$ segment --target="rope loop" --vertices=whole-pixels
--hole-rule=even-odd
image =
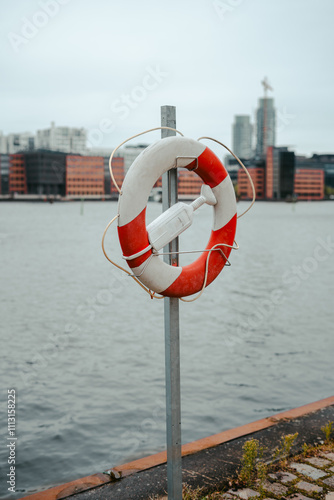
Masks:
[[[106,258],[109,262],[132,278],[135,282],[139,284],[144,291],[149,294],[151,300],[156,299],[163,299],[164,297],[149,289],[138,280],[138,276],[136,276],[112,260],[107,254],[105,247],[105,239],[107,231],[114,222],[119,217],[118,213],[108,224],[105,229],[102,238],[102,250]],[[238,250],[239,248],[238,244],[234,241],[235,246],[228,245],[223,243],[218,243],[208,250],[205,267],[205,275],[202,288],[198,294],[193,299],[186,299],[180,296],[180,300],[184,302],[195,302],[202,294],[206,286],[208,275],[210,258],[213,251],[220,251],[229,266],[230,263],[221,247],[227,247],[232,249],[230,250]],[[112,180],[119,194],[122,195],[121,189],[118,185],[113,174],[111,162],[115,154],[120,147],[132,139],[153,131],[162,129],[171,130],[179,134],[183,137],[182,133],[175,128],[161,126],[163,127],[156,127],[134,135],[119,144],[112,152],[109,159],[109,169]],[[223,147],[235,158],[246,173],[251,184],[253,196],[250,206],[241,214],[236,217],[239,218],[246,214],[253,206],[256,198],[254,185],[251,177],[248,171],[240,159],[223,143],[211,137],[203,136],[198,139],[198,141],[205,139],[211,140],[219,144]],[[203,252],[199,250],[184,252],[176,252],[177,254]],[[158,254],[152,254],[152,257],[156,257],[163,254]]]
[[[146,131],[136,134],[127,139],[118,145],[112,152],[109,159],[109,169],[112,181],[119,194],[122,195],[121,189],[118,185],[113,174],[112,167],[112,160],[115,154],[120,147],[131,140],[135,138],[153,131],[167,129],[165,130],[170,130],[175,132],[179,134],[183,137],[182,133],[176,129],[170,127],[162,126],[163,127],[158,127],[146,130]]]
[[[198,138],[197,140],[199,141],[203,139],[207,139],[217,143],[219,144],[227,150],[238,162],[245,172],[251,185],[252,189],[252,199],[251,203],[247,209],[241,214],[237,216],[238,219],[245,215],[252,207],[254,205],[256,197],[255,189],[253,181],[248,171],[242,162],[226,145],[219,141],[213,138],[205,136]]]

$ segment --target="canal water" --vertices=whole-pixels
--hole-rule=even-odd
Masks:
[[[104,227],[117,211],[116,202],[85,202],[81,215],[80,203],[0,203],[1,349],[1,498],[16,498],[165,449],[163,301],[150,299],[131,279],[114,270],[103,256],[100,243]],[[267,203],[259,202],[238,222],[237,239],[240,249],[231,253],[231,262],[197,302],[180,305],[182,402],[182,439],[185,443],[301,405],[333,395],[334,309],[334,202]],[[16,494],[9,494],[5,478],[8,472],[7,390],[16,390]],[[203,250],[210,234],[211,207],[202,207],[195,215],[194,225],[181,236],[181,250]],[[122,263],[115,228],[111,228],[106,240],[108,252]],[[150,203],[148,222],[161,213],[161,204]],[[191,262],[196,256],[186,253],[181,263]],[[238,212],[243,211],[248,204],[238,203]]]

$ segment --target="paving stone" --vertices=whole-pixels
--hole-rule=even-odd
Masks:
[[[287,497],[286,498],[286,499],[293,500],[310,500],[310,497],[305,496],[301,494],[297,493],[298,494],[293,494]]]
[[[323,458],[317,457],[306,458],[305,460],[315,466],[322,467],[324,467],[331,464],[332,463],[328,460]]]
[[[229,490],[228,493],[229,493],[240,498],[244,500],[247,500],[252,497],[256,497],[260,496],[260,494],[254,490],[250,488],[244,488],[246,489],[235,490],[237,491]]]
[[[331,472],[334,472],[334,466],[329,469]]]
[[[325,498],[325,500],[334,500],[334,492],[331,492],[327,494]]]
[[[323,452],[321,455],[326,458],[330,460],[334,461],[334,453],[330,452]]]
[[[322,481],[326,484],[332,488],[334,488],[334,477],[332,476],[328,478],[323,480]]]
[[[327,475],[326,473],[309,465],[302,463],[292,463],[291,462],[290,467],[294,469],[298,472],[312,479],[316,480],[321,478]]]
[[[265,481],[263,485],[264,489],[267,491],[268,491],[274,495],[280,496],[285,495],[288,490],[289,489],[285,486],[277,482],[278,483],[270,483],[269,481]]]
[[[310,492],[322,492],[323,490],[323,488],[319,486],[309,483],[305,481],[301,481],[294,485],[296,487],[305,491]]]
[[[297,477],[297,476],[289,472],[288,472],[278,471],[280,472],[269,474],[269,477],[271,477],[271,478],[279,481],[284,484],[289,483],[298,478]]]

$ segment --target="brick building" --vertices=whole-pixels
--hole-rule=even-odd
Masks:
[[[264,168],[254,166],[247,169],[253,182],[255,190],[256,195],[256,199],[264,199],[265,193],[265,177]],[[238,172],[238,193],[241,199],[252,199],[253,193],[251,184],[245,171],[241,167]]]
[[[23,154],[13,154],[9,155],[9,165],[8,188],[8,193],[12,193],[27,194],[27,183],[26,174],[25,159]]]
[[[294,192],[298,199],[299,200],[322,200],[324,197],[324,183],[325,175],[323,169],[301,168],[297,168],[295,172],[294,185]]]
[[[66,186],[65,191],[66,195],[82,196],[85,195],[104,195],[104,157],[94,156],[67,155],[66,160]]]
[[[309,158],[305,156],[296,156],[296,168],[307,169],[319,169],[324,171],[324,182],[325,188],[330,190],[334,190],[334,154],[313,154],[313,156]]]
[[[119,156],[114,156],[112,160],[112,169],[115,180],[118,186],[121,188],[124,178],[124,158]],[[111,178],[109,168],[109,156],[104,158],[104,190],[107,195],[114,194],[118,195],[118,192]]]
[[[265,198],[271,200],[283,200],[293,195],[294,187],[295,154],[284,147],[276,147],[270,146],[267,148],[266,165],[266,175]]]
[[[201,187],[203,183],[202,179],[195,173],[185,168],[178,168],[178,193],[179,195],[189,199],[196,198],[200,193]]]
[[[202,179],[198,175],[191,171],[185,168],[178,168],[178,195],[182,198],[195,199],[200,193],[201,187],[203,183]],[[153,188],[156,190],[161,190],[162,186],[162,177],[160,177],[154,185]]]

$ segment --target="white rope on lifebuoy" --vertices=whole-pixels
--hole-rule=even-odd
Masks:
[[[120,195],[122,194],[121,190],[118,185],[114,177],[112,169],[112,160],[115,154],[120,147],[128,142],[133,139],[140,136],[153,131],[165,129],[166,130],[170,130],[175,132],[183,136],[181,132],[176,129],[170,127],[164,126],[160,127],[156,127],[134,135],[130,137],[118,145],[112,152],[109,159],[109,171],[114,185]]]
[[[222,145],[234,156],[247,173],[253,188],[253,200],[251,205],[240,217],[246,213],[255,201],[255,190],[248,172],[242,163],[227,146],[214,139],[203,137],[196,141],[184,138],[182,133],[177,131],[182,137],[171,137],[161,140],[147,148],[137,158],[128,171],[121,190],[114,180],[111,165],[112,158],[119,147],[132,138],[122,142],[112,153],[109,163],[111,176],[120,194],[117,216],[109,223],[103,235],[102,246],[104,254],[111,263],[129,275],[153,298],[162,298],[166,296],[175,296],[187,302],[195,300],[202,294],[206,286],[214,280],[226,264],[231,250],[239,248],[234,243],[237,216],[234,189],[228,174],[221,162],[211,150],[197,141],[204,139],[210,139]],[[196,172],[211,189],[217,201],[214,206],[214,218],[213,229],[207,247],[196,261],[186,267],[170,266],[160,260],[159,254],[150,243],[145,222],[146,205],[151,189],[161,174],[176,166],[175,157],[184,158],[182,166],[193,171],[194,156],[197,162]],[[107,230],[117,218],[119,237],[124,256],[133,272],[130,272],[110,259],[105,250],[104,243]],[[182,299],[188,295],[192,295],[199,292],[194,299]],[[143,132],[132,137],[137,137],[147,132]],[[158,127],[154,130],[168,127]]]
[[[227,150],[238,162],[241,167],[242,167],[246,174],[250,183],[252,190],[252,200],[250,204],[245,211],[241,214],[237,216],[238,219],[245,215],[252,207],[255,203],[256,195],[254,184],[248,170],[246,168],[242,162],[233,152],[230,148],[229,148],[223,143],[213,138],[205,136],[204,136],[197,139],[199,141],[203,139],[207,139],[217,143],[219,144]]]

